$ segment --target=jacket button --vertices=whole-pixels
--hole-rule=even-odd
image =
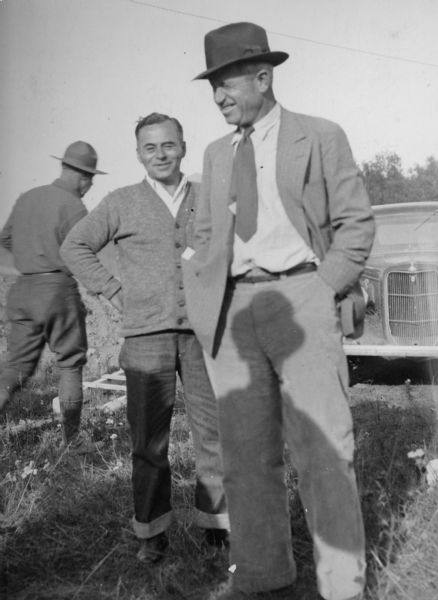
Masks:
[[[184,320],[183,318],[178,318],[177,320],[177,324],[179,325],[183,324]]]
[[[180,242],[176,242],[175,245],[176,248],[180,248],[181,247],[181,243]]]

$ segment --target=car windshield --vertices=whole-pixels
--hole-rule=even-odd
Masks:
[[[438,251],[438,210],[427,213],[424,211],[394,214],[376,215],[376,233],[372,253],[375,254],[386,253],[389,251],[425,252]]]

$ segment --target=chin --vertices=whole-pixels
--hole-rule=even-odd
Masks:
[[[232,117],[232,115],[224,115],[224,117],[226,121],[228,124],[238,126],[238,119]]]

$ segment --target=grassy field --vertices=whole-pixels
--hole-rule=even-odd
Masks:
[[[56,393],[56,379],[50,371],[20,393],[1,424],[0,455],[0,550],[2,554],[0,589],[4,598],[27,600],[65,599],[176,600],[203,600],[227,576],[227,552],[213,550],[206,545],[199,530],[192,525],[191,511],[194,482],[194,458],[181,392],[178,398],[172,426],[170,455],[173,469],[173,502],[177,518],[170,532],[171,547],[165,561],[151,569],[137,564],[135,558],[136,545],[129,523],[132,513],[129,447],[129,435],[123,410],[109,417],[96,408],[104,399],[101,392],[93,391],[84,415],[84,427],[96,441],[103,441],[103,447],[91,460],[73,458],[60,452],[60,432],[56,419],[39,429],[12,434],[12,427],[20,418],[50,416],[50,401]],[[423,448],[429,458],[438,456],[434,388],[430,386],[372,386],[367,384],[352,387],[352,404],[357,440],[356,464],[368,542],[368,573],[367,598],[375,600],[415,599],[436,600],[438,586],[438,489],[429,489],[407,453],[412,449]],[[287,472],[296,558],[299,566],[297,598],[307,600],[316,598],[311,546],[298,496],[293,468],[289,466]]]
[[[177,519],[170,529],[170,548],[163,562],[152,568],[135,562],[136,542],[130,527],[132,512],[129,433],[123,410],[108,416],[97,407],[109,398],[100,391],[89,391],[82,424],[94,440],[104,442],[93,458],[79,459],[60,452],[60,426],[51,413],[51,401],[57,394],[57,375],[48,356],[36,378],[18,394],[0,421],[0,598],[11,600],[171,600],[205,600],[227,577],[228,552],[209,548],[192,521],[194,478],[194,455],[181,390],[178,394],[172,425],[170,456],[173,473],[173,503]],[[351,389],[351,402],[356,434],[356,467],[367,536],[367,600],[435,600],[438,596],[438,488],[429,488],[422,474],[407,455],[411,450],[424,449],[427,460],[438,456],[436,386],[417,384],[413,381],[391,386],[357,382]],[[311,543],[296,489],[296,477],[292,466],[288,464],[286,476],[289,489],[294,550],[299,572],[295,600],[315,600],[316,592]],[[90,374],[114,367],[117,339],[114,324],[117,318],[106,305],[99,305],[91,298],[89,320],[99,322],[99,332],[91,331]],[[42,427],[15,433],[14,425],[26,418],[47,419]]]

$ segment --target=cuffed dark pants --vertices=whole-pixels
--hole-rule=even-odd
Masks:
[[[187,412],[191,428],[196,459],[195,524],[205,528],[219,528],[228,529],[229,525],[222,482],[222,462],[219,444],[217,414],[217,406],[205,368],[201,347],[192,332],[167,331],[153,334],[126,338],[120,354],[120,364],[126,375],[127,391],[127,411],[132,437],[132,477],[134,501],[134,531],[138,538],[150,538],[166,530],[172,521],[171,492],[171,475],[168,454],[170,426],[176,391],[176,373],[180,376],[183,385]]]

